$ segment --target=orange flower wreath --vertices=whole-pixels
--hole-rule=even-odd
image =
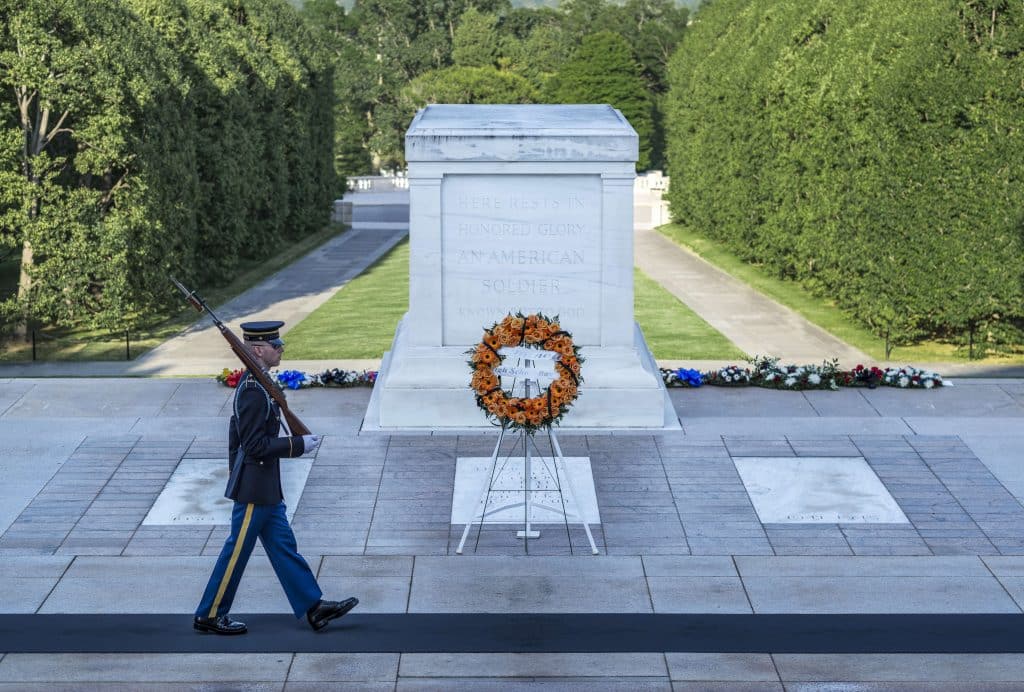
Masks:
[[[531,432],[541,427],[557,424],[575,400],[582,380],[580,367],[583,360],[569,333],[561,329],[556,319],[550,319],[540,314],[510,315],[485,330],[481,342],[468,352],[470,356],[469,365],[473,373],[470,386],[476,394],[477,403],[487,416],[498,424]],[[501,388],[501,379],[493,370],[505,359],[499,352],[503,346],[524,346],[556,352],[560,355],[554,366],[558,376],[547,388],[542,388],[538,395],[530,398],[515,397]]]

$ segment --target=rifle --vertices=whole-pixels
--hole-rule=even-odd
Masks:
[[[205,311],[209,315],[228,343],[231,349],[258,382],[279,405],[288,427],[292,435],[308,435],[312,432],[302,422],[288,407],[286,399],[282,391],[271,379],[268,373],[246,348],[238,336],[217,317],[202,298],[194,291],[189,291],[186,287],[173,277],[169,277],[174,284],[185,296],[187,301],[201,313]]]

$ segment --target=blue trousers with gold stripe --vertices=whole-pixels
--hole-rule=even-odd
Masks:
[[[229,612],[243,572],[258,538],[261,542],[277,576],[284,589],[296,617],[301,617],[320,600],[322,593],[307,562],[298,552],[295,538],[286,516],[286,505],[282,502],[276,505],[245,504],[236,502],[233,507],[231,532],[224,545],[196,613],[199,617],[218,617]]]

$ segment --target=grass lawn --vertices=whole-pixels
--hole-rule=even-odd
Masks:
[[[409,242],[403,242],[370,268],[352,281],[288,333],[288,357],[296,360],[378,358],[390,347],[397,324],[408,308],[408,274]],[[656,358],[667,359],[741,359],[745,357],[733,344],[655,282],[637,270],[635,276],[636,317]]]
[[[58,361],[125,360],[125,336],[123,332],[116,334],[103,330],[46,328],[37,333],[37,356],[39,360]],[[331,224],[320,231],[296,242],[285,244],[264,261],[251,260],[240,262],[240,272],[230,284],[215,288],[193,286],[214,309],[298,259],[344,230],[340,224]],[[133,358],[165,341],[196,320],[199,314],[182,299],[180,305],[164,314],[151,315],[147,325],[130,334],[131,354]],[[20,342],[0,342],[0,362],[26,361],[31,359],[31,344]],[[18,259],[0,266],[0,297],[6,296],[17,289],[18,273]],[[176,289],[168,282],[167,290],[177,293]]]
[[[409,245],[407,240],[399,244],[377,262],[351,281],[304,320],[287,332],[287,358],[299,360],[380,358],[391,345],[397,324],[408,308]]]
[[[883,340],[858,323],[830,300],[812,295],[795,282],[782,280],[772,276],[760,266],[745,262],[718,244],[693,230],[677,224],[670,224],[657,229],[664,235],[703,258],[713,265],[791,309],[832,334],[880,361],[885,359],[885,345]],[[889,360],[918,363],[968,361],[966,348],[959,348],[954,344],[935,341],[926,341],[910,346],[893,348]],[[1024,350],[1018,354],[1009,356],[994,356],[970,362],[997,364],[1024,363]]]

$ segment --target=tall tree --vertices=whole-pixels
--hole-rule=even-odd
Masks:
[[[9,169],[2,176],[4,206],[0,210],[0,234],[5,244],[21,247],[21,274],[17,298],[6,301],[4,309],[8,318],[44,320],[61,323],[76,321],[107,327],[130,325],[146,309],[165,300],[156,280],[188,240],[188,204],[194,180],[189,174],[191,150],[187,127],[190,118],[182,108],[183,82],[175,60],[164,44],[118,2],[56,3],[43,0],[5,0],[0,5],[0,87],[9,98],[4,109],[1,161],[17,162],[17,173]],[[172,236],[180,222],[182,237]]]
[[[571,35],[580,37],[603,30],[611,30],[615,28],[605,24],[608,7],[606,0],[564,0],[559,3],[558,8],[564,16],[564,25]]]
[[[494,66],[498,52],[498,37],[497,28],[498,18],[492,14],[481,13],[474,7],[470,7],[461,16],[453,38],[452,60],[455,64],[464,67],[483,67]]]
[[[319,229],[327,219],[334,177],[331,162],[333,84],[330,67],[293,7],[279,0],[96,0],[88,3],[0,0],[0,88],[11,99],[0,103],[0,243],[21,251],[22,289],[0,305],[6,321],[36,319],[48,324],[130,329],[175,300],[165,285],[168,272],[210,283],[229,281],[240,256],[264,257],[283,241]]]
[[[527,78],[539,89],[544,90],[547,83],[559,70],[568,59],[572,48],[566,32],[559,23],[538,23],[524,40],[507,39],[504,46],[504,57],[510,70]]]
[[[400,104],[400,93],[405,84],[424,72],[450,66],[452,44],[459,17],[471,5],[481,12],[500,14],[510,7],[508,0],[430,0],[356,0],[351,14],[358,27],[360,40],[374,59],[372,76],[375,87],[371,98],[370,123],[372,131],[370,143],[378,167],[387,168],[404,165],[403,136],[414,114],[403,110]]]
[[[685,31],[689,17],[689,11],[672,0],[627,0],[621,5],[609,4],[599,20],[603,27],[621,34],[630,45],[637,60],[641,65],[645,79],[653,92],[660,94],[667,91],[667,65]]]
[[[508,37],[520,40],[524,40],[537,26],[548,24],[556,24],[561,25],[564,19],[564,14],[555,9],[548,7],[517,7],[500,14],[499,30],[503,37]]]
[[[307,0],[302,11],[308,23],[317,31],[326,51],[331,55],[334,72],[334,163],[339,185],[343,185],[345,176],[371,173],[372,163],[369,148],[370,131],[369,118],[374,88],[373,77],[373,59],[363,45],[357,41],[357,26],[344,9],[333,0]],[[343,186],[335,190],[338,197],[344,192]]]
[[[587,36],[554,78],[548,83],[547,94],[553,101],[560,103],[607,103],[620,110],[639,135],[639,151],[638,170],[645,170],[650,167],[652,148],[652,101],[638,64],[635,60],[628,44],[621,36],[611,32],[601,32]]]

